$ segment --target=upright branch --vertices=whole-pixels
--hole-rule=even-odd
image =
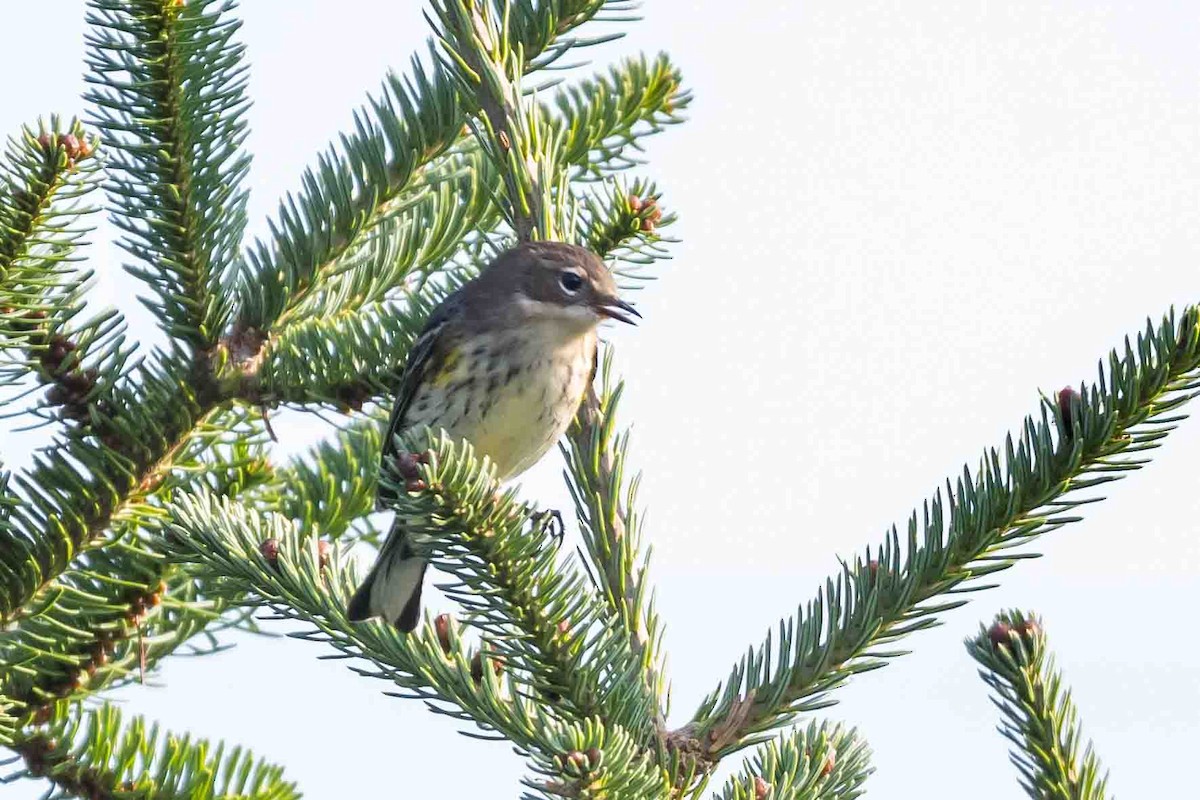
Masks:
[[[727,782],[716,800],[852,800],[864,794],[863,785],[873,770],[869,765],[870,750],[853,729],[846,729],[826,723],[811,722],[806,728],[798,728],[760,746],[754,758],[745,760],[741,771]]]
[[[390,213],[405,204],[404,192],[419,185],[426,166],[460,139],[468,111],[461,99],[459,78],[439,64],[432,71],[413,58],[410,76],[388,75],[382,95],[354,116],[354,132],[341,138],[341,147],[320,155],[317,167],[303,174],[303,190],[281,202],[269,241],[257,243],[248,253],[240,284],[240,312],[236,330],[267,334],[328,279],[342,270],[341,259]],[[552,0],[542,3],[513,5],[510,9],[503,48],[524,53],[524,68],[540,69],[572,49],[592,43],[572,33],[609,5],[620,5],[612,0]]]
[[[92,0],[88,80],[94,85],[86,96],[95,106],[94,123],[103,131],[112,156],[107,186],[114,203],[112,222],[126,234],[118,243],[136,262],[126,268],[150,287],[155,297],[144,300],[174,343],[195,354],[209,350],[222,335],[232,312],[233,295],[227,291],[246,223],[246,191],[241,188],[251,160],[241,147],[246,135],[244,46],[233,39],[242,23],[228,16],[233,4],[227,0],[181,3],[158,0]]]
[[[1069,690],[1063,686],[1061,673],[1055,669],[1053,656],[1048,651],[1044,629],[1037,617],[1016,610],[997,615],[990,627],[981,626],[977,635],[964,641],[968,652],[981,665],[980,676],[994,693],[993,701],[1004,717],[999,731],[1016,746],[1010,757],[1019,772],[1022,786],[1032,800],[1105,800],[1107,778],[1090,743],[1081,749],[1082,731]]]
[[[0,386],[15,382],[32,370],[44,383],[60,384],[64,396],[80,382],[80,344],[91,344],[99,323],[67,327],[83,306],[82,292],[91,274],[75,266],[86,232],[81,220],[91,209],[81,203],[96,183],[96,139],[88,135],[77,121],[63,126],[56,117],[48,125],[23,129],[17,137],[10,139],[0,166]]]
[[[557,131],[546,123],[539,105],[524,99],[520,80],[527,67],[524,50],[514,46],[507,32],[509,6],[505,4],[501,13],[490,0],[436,0],[432,6],[439,23],[430,22],[441,35],[443,63],[462,86],[463,93],[481,113],[471,119],[476,125],[476,137],[501,172],[505,187],[505,213],[520,242],[560,235],[551,194],[564,176],[559,161],[563,143]]]
[[[590,388],[568,433],[568,445],[561,447],[568,466],[567,483],[573,497],[589,562],[595,566],[594,578],[606,603],[617,617],[629,640],[629,645],[640,660],[646,684],[659,696],[665,692],[660,650],[661,632],[648,579],[649,552],[642,550],[636,506],[637,477],[627,483],[625,479],[625,459],[629,433],[617,436],[615,432],[616,411],[623,385],[612,386],[610,353],[606,353],[602,370],[602,387],[600,393]],[[660,709],[659,725],[664,724],[665,709]]]

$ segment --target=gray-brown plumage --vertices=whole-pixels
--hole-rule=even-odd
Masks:
[[[506,252],[437,307],[411,349],[384,438],[382,462],[395,458],[396,436],[416,427],[443,428],[453,439],[468,439],[478,454],[490,457],[501,480],[514,478],[538,461],[561,437],[576,412],[596,366],[596,327],[607,318],[630,323],[637,312],[619,298],[610,272],[596,255],[578,246],[554,242],[523,243]],[[421,589],[427,563],[414,554],[402,529],[393,525],[376,562],[346,608],[352,622],[380,615],[408,633],[419,621]],[[376,504],[385,509],[394,499],[382,488]]]

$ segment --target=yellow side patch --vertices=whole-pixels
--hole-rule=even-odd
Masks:
[[[462,354],[460,349],[457,348],[448,352],[437,374],[433,377],[431,382],[433,386],[440,387],[444,386],[450,382],[455,376],[462,358]]]

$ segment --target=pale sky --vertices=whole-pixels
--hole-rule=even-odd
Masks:
[[[612,333],[619,371],[629,380],[623,418],[635,425],[631,463],[645,472],[642,495],[673,685],[672,721],[683,722],[749,644],[811,595],[842,558],[881,541],[883,533],[1037,409],[1039,392],[1094,378],[1097,359],[1172,306],[1195,300],[1200,270],[1200,10],[1179,2],[687,2],[651,2],[627,38],[592,52],[597,68],[634,51],[668,51],[696,94],[688,122],[649,141],[643,174],[659,181],[665,205],[679,214],[673,260],[637,299],[645,324]],[[1021,797],[988,695],[960,641],[1001,607],[1038,610],[1118,797],[1186,795],[1200,734],[1200,648],[1190,626],[1200,565],[1197,453],[1200,425],[1186,422],[1144,470],[1108,491],[1109,501],[1087,508],[1086,519],[1036,543],[1044,559],[1019,564],[993,589],[903,644],[915,652],[853,682],[824,714],[858,727],[876,753],[867,796],[932,799]],[[240,744],[284,767],[309,797],[518,797],[525,764],[504,745],[470,741],[416,703],[384,697],[384,684],[357,678],[318,645],[257,639],[216,657],[168,660],[151,687],[121,692],[129,707],[173,729]],[[255,1],[243,11],[251,63],[252,229],[261,232],[264,217],[391,66],[402,68],[428,32],[417,3],[346,0],[336,3]],[[7,135],[40,114],[81,112],[82,2],[6,3],[0,42],[0,131]],[[528,497],[569,510],[554,455],[523,480]],[[105,245],[94,262],[110,299],[123,302],[138,289],[116,270],[122,254]],[[295,415],[275,425],[291,450],[324,431],[317,419]],[[0,800],[36,798],[44,786],[0,786]],[[146,315],[134,309],[133,335],[151,331]],[[446,610],[449,602],[431,593],[430,608]]]

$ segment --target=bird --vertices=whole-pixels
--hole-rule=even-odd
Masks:
[[[471,443],[477,455],[489,457],[501,482],[513,479],[532,466],[565,434],[596,374],[598,325],[610,319],[633,325],[640,314],[619,296],[613,276],[599,256],[584,247],[562,242],[523,242],[501,253],[474,278],[444,299],[433,311],[409,351],[383,438],[380,470],[397,457],[397,436],[426,426]],[[394,522],[369,572],[346,606],[346,616],[352,623],[381,617],[406,634],[414,630],[420,618],[421,597],[427,562],[415,552],[401,524]],[[395,498],[381,483],[376,506],[384,511]]]

